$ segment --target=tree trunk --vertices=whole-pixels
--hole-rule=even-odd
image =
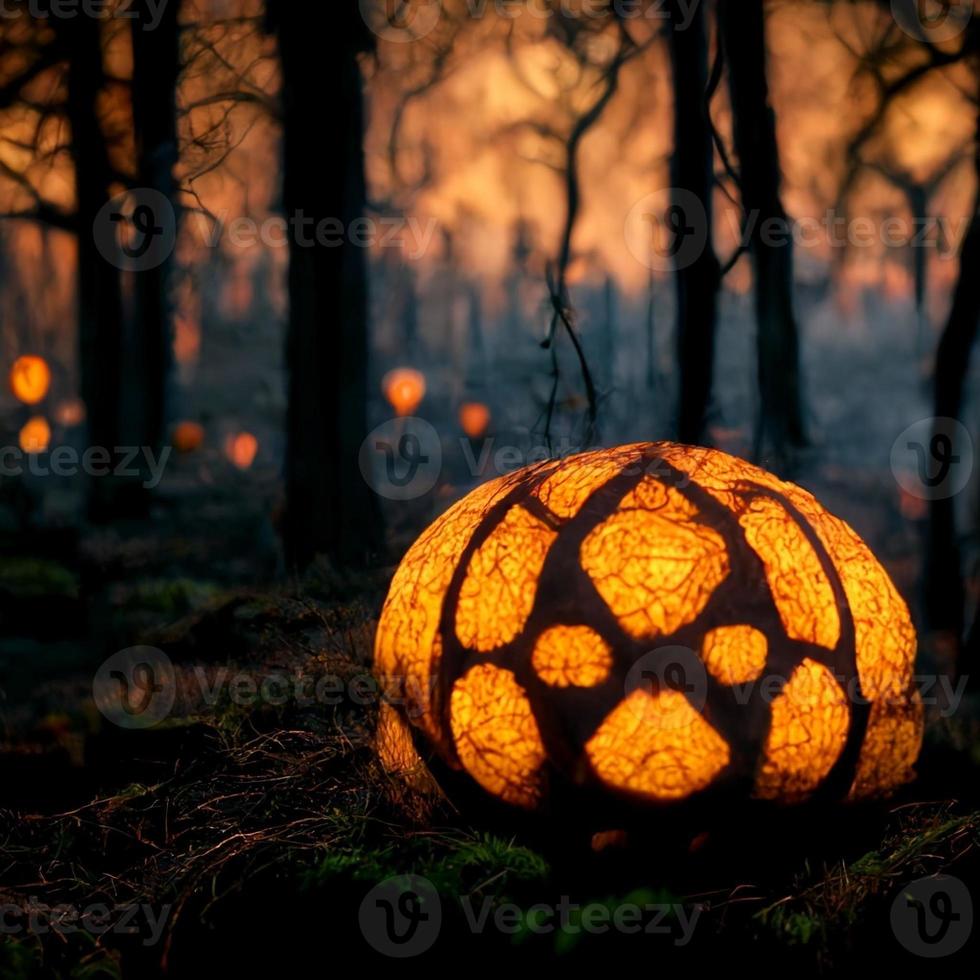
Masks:
[[[617,307],[615,281],[611,275],[607,275],[604,286],[603,297],[602,365],[608,390],[613,391],[616,386],[616,354],[618,346],[617,335],[616,308]]]
[[[806,429],[803,416],[798,331],[793,305],[793,256],[791,231],[780,198],[781,176],[774,114],[768,94],[764,0],[719,0],[719,25],[727,63],[733,116],[734,145],[738,161],[742,205],[745,213],[744,239],[751,252],[754,268],[760,402],[760,415],[756,441],[758,453],[768,437],[777,451],[806,443]]]
[[[176,93],[180,70],[178,2],[167,3],[159,14],[160,20],[152,30],[146,26],[153,21],[150,0],[134,0],[130,10],[135,16],[131,23],[133,55],[132,106],[138,161],[138,187],[152,189],[167,200],[176,214],[178,205],[175,173],[178,157]],[[159,450],[165,438],[167,421],[167,395],[173,352],[171,284],[172,263],[169,259],[160,266],[134,274],[134,320],[139,363],[141,444]]]
[[[654,272],[651,268],[648,280],[647,308],[646,313],[646,387],[651,393],[658,387],[659,381],[656,329],[656,285]]]
[[[284,532],[287,562],[300,569],[320,553],[348,566],[364,563],[379,537],[378,504],[359,470],[359,451],[367,433],[368,309],[366,249],[351,242],[351,224],[364,215],[366,194],[363,150],[364,124],[362,79],[357,57],[370,43],[355,0],[303,5],[285,0],[270,3],[270,20],[279,37],[283,76],[284,156],[284,208],[288,219],[305,219],[306,229],[295,228],[291,237],[289,284],[290,308],[286,356],[289,379],[286,476],[287,510]],[[340,244],[332,248],[313,241],[312,222],[341,222]]]
[[[89,445],[113,452],[120,442],[120,396],[122,369],[122,310],[120,270],[101,254],[92,231],[98,214],[111,198],[112,170],[96,104],[105,84],[102,54],[101,21],[85,16],[64,22],[60,29],[66,33],[66,48],[71,52],[68,75],[67,110],[71,134],[71,152],[75,170],[77,209],[78,325],[81,389],[87,412]],[[116,487],[114,478],[105,475],[92,480],[89,502],[90,516],[97,521],[116,515]]]
[[[916,331],[915,352],[917,360],[925,357],[928,347],[928,321],[926,307],[928,264],[928,251],[917,238],[918,229],[928,220],[928,193],[925,186],[915,183],[909,183],[906,190],[907,198],[914,224],[913,238],[911,245]]]
[[[934,379],[934,416],[937,420],[946,418],[959,419],[962,411],[965,380],[980,320],[980,277],[976,274],[980,266],[980,117],[978,117],[975,156],[977,187],[972,217],[960,250],[958,279],[948,320],[937,349]],[[951,634],[959,645],[963,632],[965,599],[955,521],[955,497],[931,500],[928,545],[925,566],[925,592],[927,620],[930,630]],[[944,431],[941,422],[937,422],[935,436]]]
[[[706,235],[706,242],[694,261],[676,269],[677,337],[680,378],[678,430],[681,442],[695,444],[703,442],[712,391],[718,290],[720,285],[720,268],[712,242],[713,219],[714,154],[707,100],[708,68],[708,44],[704,6],[698,3],[690,12],[691,24],[682,30],[683,12],[680,0],[671,0],[670,43],[674,96],[674,149],[672,161],[672,186],[675,192],[674,206],[683,212],[683,228],[691,228],[706,222],[698,231]],[[701,204],[705,213],[696,216],[686,215],[685,198],[689,201],[692,194]]]

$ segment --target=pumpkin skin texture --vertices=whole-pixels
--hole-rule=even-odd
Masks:
[[[538,464],[480,486],[437,519],[412,546],[395,573],[376,633],[375,670],[384,691],[378,747],[388,769],[405,772],[420,761],[414,746],[425,746],[446,768],[464,771],[491,797],[520,808],[541,810],[557,793],[662,807],[721,799],[756,799],[788,804],[881,796],[910,779],[922,740],[923,711],[913,678],[916,638],[905,602],[861,538],[802,489],[721,451],[657,443],[602,450]],[[682,675],[641,669],[678,649],[689,652]]]

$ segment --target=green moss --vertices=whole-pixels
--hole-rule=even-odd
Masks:
[[[407,873],[417,874],[429,879],[442,894],[465,894],[491,880],[499,888],[511,885],[544,881],[549,873],[548,863],[539,854],[510,840],[485,833],[439,832],[406,837],[394,843],[387,839],[331,851],[304,877],[306,887],[318,887],[337,877],[376,882]],[[352,828],[340,828],[349,836]]]
[[[19,599],[36,598],[78,598],[78,584],[76,576],[63,566],[55,562],[40,559],[24,558],[4,558],[0,563],[0,591]]]
[[[130,590],[126,592],[122,607],[128,610],[139,610],[156,613],[167,616],[179,616],[207,604],[219,594],[219,588],[212,583],[181,578],[175,579],[146,580],[139,582]]]

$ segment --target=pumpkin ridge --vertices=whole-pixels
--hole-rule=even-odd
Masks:
[[[456,632],[456,614],[461,590],[473,555],[490,537],[512,507],[524,503],[536,487],[557,469],[557,465],[542,463],[530,472],[484,514],[458,558],[448,587],[443,597],[438,630],[442,643],[442,655],[438,668],[438,678],[432,686],[433,713],[440,718],[445,732],[451,733],[450,701],[454,684],[468,670],[464,666],[464,656],[473,653],[462,646]],[[500,658],[522,638],[521,633],[493,652]],[[448,740],[455,763],[459,764],[454,738]]]
[[[833,798],[846,796],[856,776],[870,716],[870,704],[862,695],[857,659],[857,646],[854,616],[839,572],[826,547],[811,523],[786,495],[759,487],[755,494],[776,498],[800,529],[813,549],[830,584],[840,620],[840,635],[832,654],[834,663],[828,663],[827,652],[820,648],[821,654],[818,659],[843,681],[845,694],[850,709],[848,734],[843,748],[834,765],[814,794],[815,798]]]

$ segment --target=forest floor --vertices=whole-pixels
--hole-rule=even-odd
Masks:
[[[369,677],[373,632],[392,568],[354,580],[319,566],[305,580],[269,587],[277,566],[268,499],[210,494],[159,511],[154,522],[75,537],[11,541],[0,580],[0,978],[196,976],[239,969],[305,977],[313,964],[384,963],[384,940],[370,923],[378,883],[410,874],[426,880],[436,933],[419,963],[459,964],[458,954],[477,954],[481,965],[559,961],[607,965],[611,955],[656,956],[656,967],[737,966],[739,970],[854,971],[904,959],[916,939],[894,915],[911,883],[928,876],[951,875],[980,895],[980,712],[976,703],[930,725],[918,781],[885,805],[845,812],[833,820],[788,812],[756,822],[730,813],[681,833],[660,828],[653,817],[641,834],[604,836],[601,845],[557,814],[547,827],[505,822],[478,810],[459,811],[439,794],[405,787],[385,774],[372,747],[376,704]],[[108,655],[139,642],[162,650],[174,668],[176,700],[168,715],[150,729],[111,724],[92,703],[93,675]],[[976,936],[940,962],[945,967],[976,961]],[[614,917],[624,908],[639,910],[637,919]]]

